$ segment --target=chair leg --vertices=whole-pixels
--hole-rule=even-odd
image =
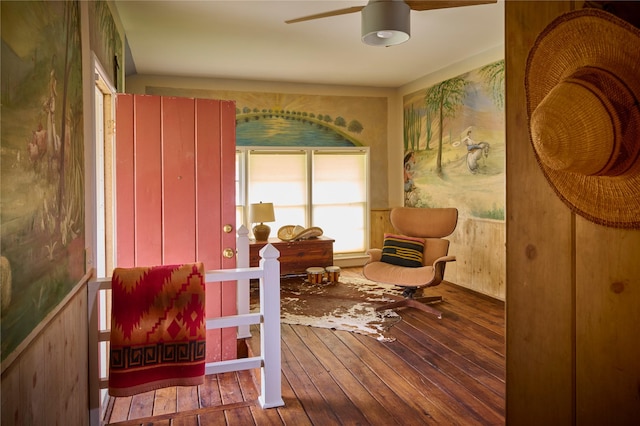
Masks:
[[[400,300],[383,305],[375,308],[376,311],[380,311],[392,309],[400,307],[403,307],[407,306],[406,301],[412,299],[400,299]]]
[[[442,296],[428,296],[426,297],[422,297],[413,299],[425,304],[430,304],[442,302],[443,299]]]
[[[443,313],[428,305],[421,301],[424,299],[428,299],[427,303],[435,303],[442,300],[442,298],[438,296],[428,297],[417,299],[406,298],[402,298],[392,297],[395,299],[397,298],[398,300],[378,307],[374,310],[379,311],[404,307],[412,307],[434,315],[439,319],[442,319],[442,314]]]
[[[439,319],[442,319],[442,313],[431,306],[423,303],[415,299],[407,299],[408,304],[405,304],[409,307],[412,307],[434,315]]]

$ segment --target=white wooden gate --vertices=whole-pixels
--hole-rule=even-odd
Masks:
[[[249,326],[253,324],[260,324],[260,334],[261,350],[259,356],[207,363],[205,367],[205,374],[214,374],[260,368],[261,380],[259,403],[263,408],[271,408],[284,405],[281,394],[281,353],[280,320],[280,274],[279,251],[269,243],[260,252],[261,258],[259,267],[249,267],[249,241],[247,228],[242,225],[238,231],[237,250],[237,264],[243,266],[233,269],[211,270],[205,272],[205,284],[237,280],[238,296],[238,315],[206,319],[206,329],[238,327],[238,338],[250,337]],[[108,383],[107,377],[109,330],[110,321],[107,290],[111,289],[111,278],[98,278],[88,283],[89,353],[89,378],[90,421],[92,426],[102,425],[104,411],[103,403],[106,398]],[[249,313],[249,283],[251,279],[259,279],[260,287],[260,312]]]

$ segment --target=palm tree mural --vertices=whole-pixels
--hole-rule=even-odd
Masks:
[[[503,59],[480,68],[479,72],[482,78],[485,89],[491,96],[498,110],[503,110],[505,101],[505,92],[504,88],[505,80],[505,62]]]
[[[499,60],[403,96],[405,151],[405,205],[412,207],[443,207],[454,205],[471,217],[499,220],[504,220],[504,190],[505,138],[504,91],[505,71],[504,60]],[[413,186],[407,186],[407,158],[415,160],[409,170]],[[471,129],[473,129],[473,139],[465,139]],[[481,144],[483,148],[480,152],[473,147]],[[414,141],[420,131],[419,142]],[[421,120],[421,125],[417,125],[417,120]]]
[[[92,48],[98,57],[100,62],[105,69],[112,72],[111,77],[117,91],[121,93],[123,85],[122,83],[123,75],[120,65],[120,60],[122,57],[122,46],[121,37],[118,31],[110,9],[108,4],[105,0],[89,1],[90,8],[91,36]]]
[[[404,151],[415,151],[419,149],[419,142],[422,129],[422,122],[420,112],[412,104],[410,108],[405,108],[403,117],[404,121],[403,131],[404,147]]]
[[[436,171],[438,175],[442,175],[442,159],[443,131],[445,119],[455,117],[458,110],[463,104],[466,94],[466,88],[469,83],[464,77],[457,77],[444,81],[426,90],[424,99],[425,109],[428,113],[427,114],[428,118],[432,112],[438,115],[439,138]]]
[[[425,110],[426,135],[425,150],[431,150],[430,143],[433,136],[433,112],[430,108]]]

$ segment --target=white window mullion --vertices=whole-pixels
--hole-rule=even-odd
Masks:
[[[314,150],[307,150],[306,152],[307,162],[308,166],[307,167],[308,172],[307,175],[307,179],[310,184],[309,185],[307,203],[309,207],[307,210],[307,217],[306,224],[310,224],[307,226],[319,226],[315,224],[315,219],[313,209],[313,182],[314,160]]]

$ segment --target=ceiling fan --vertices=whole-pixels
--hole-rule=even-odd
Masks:
[[[357,6],[315,14],[285,21],[288,24],[358,12],[362,12],[361,17],[362,25],[361,29],[362,41],[367,44],[377,46],[389,46],[402,43],[408,40],[410,36],[410,10],[420,11],[467,6],[496,3],[496,0],[370,0],[366,6]]]

